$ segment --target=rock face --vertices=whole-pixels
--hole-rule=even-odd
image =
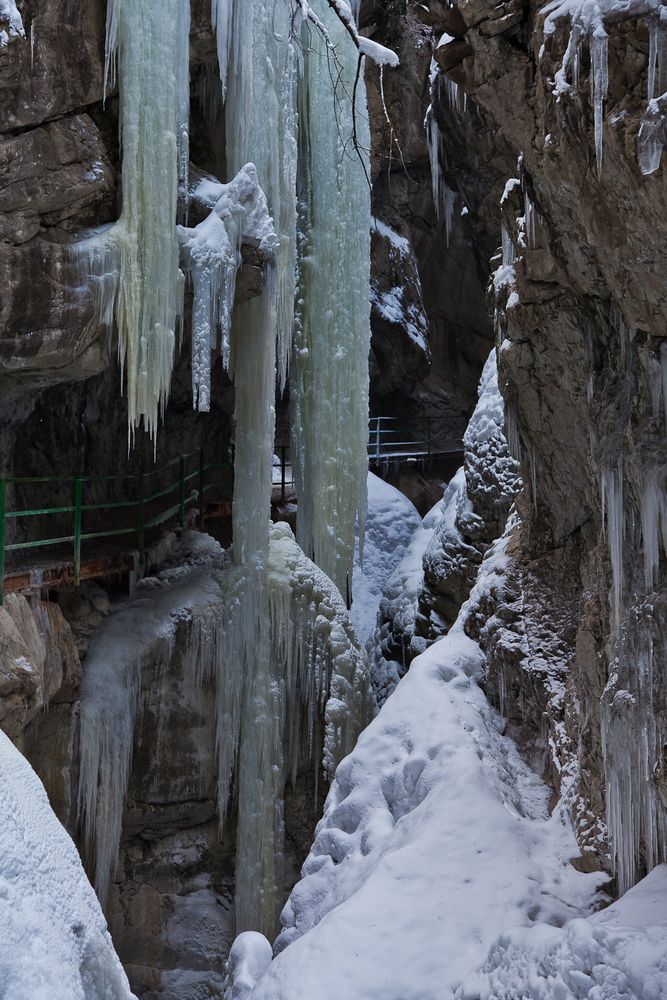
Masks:
[[[494,609],[496,619],[483,636],[490,655],[489,689],[542,770],[569,800],[581,843],[591,863],[610,864],[602,831],[608,814],[612,822],[611,843],[621,890],[665,855],[662,748],[665,724],[658,693],[664,687],[664,563],[655,529],[664,503],[667,452],[661,400],[665,356],[665,231],[667,212],[664,166],[643,177],[637,159],[638,130],[646,111],[649,21],[643,7],[617,12],[607,19],[609,85],[602,124],[603,156],[598,177],[590,86],[590,44],[584,33],[579,56],[580,80],[554,95],[554,79],[562,66],[571,25],[563,16],[546,35],[540,3],[497,5],[483,0],[461,0],[453,8],[433,0],[422,6],[427,23],[450,36],[435,52],[439,68],[447,73],[435,109],[447,155],[446,181],[465,199],[478,250],[504,244],[494,283],[500,384],[507,403],[509,441],[521,461],[525,488],[519,502],[521,524],[514,536],[513,598]],[[466,93],[466,111],[454,114],[449,105],[454,84]],[[635,738],[647,748],[645,769],[629,764]],[[641,813],[640,830],[633,834],[630,807]]]
[[[395,49],[401,60],[398,68],[379,76],[377,68],[369,65],[366,74],[373,139],[372,148],[373,207],[376,223],[373,246],[373,290],[371,380],[371,411],[399,417],[405,425],[423,433],[425,419],[430,417],[435,444],[458,446],[475,404],[478,379],[494,336],[485,301],[489,254],[476,245],[464,199],[457,197],[448,238],[444,219],[436,219],[427,134],[423,120],[430,102],[429,74],[433,45],[432,29],[422,21],[425,4],[387,2],[370,5],[362,11],[362,21],[375,39]],[[400,281],[394,274],[388,256],[383,224],[395,231],[405,241]],[[416,351],[411,328],[421,327],[417,316],[425,317],[423,330],[429,353]],[[400,299],[402,318],[397,317],[398,310],[382,309],[383,300]]]

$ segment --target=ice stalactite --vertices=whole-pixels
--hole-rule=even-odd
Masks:
[[[130,779],[135,723],[141,709],[142,671],[149,662],[158,673],[167,669],[172,659],[178,623],[187,620],[198,623],[192,631],[194,648],[187,653],[192,658],[193,650],[201,652],[201,660],[194,674],[202,674],[218,662],[215,642],[201,642],[203,621],[211,628],[220,613],[220,590],[214,571],[222,565],[223,555],[218,545],[206,536],[194,535],[195,557],[198,546],[204,552],[205,568],[192,568],[171,585],[168,572],[160,581],[161,585],[140,589],[138,598],[112,616],[90,641],[81,693],[80,764],[78,805],[88,863],[99,898],[104,905],[115,869],[120,841],[124,807]]]
[[[645,476],[640,497],[640,507],[645,586],[648,593],[657,586],[661,544],[667,554],[667,496],[664,489],[664,478],[657,469],[652,469]]]
[[[211,0],[211,23],[213,31],[216,37],[217,45],[219,76],[222,89],[223,102],[226,96],[227,84],[228,62],[230,53],[233,22],[233,0]]]
[[[467,95],[461,86],[454,80],[446,74],[445,79],[445,85],[447,97],[450,109],[460,114],[464,114],[467,108]]]
[[[667,10],[660,0],[646,0],[640,6],[621,0],[553,0],[543,8],[545,39],[555,33],[557,20],[567,18],[571,25],[567,48],[554,80],[554,93],[558,100],[573,87],[577,89],[579,85],[582,40],[588,38],[590,43],[591,65],[590,81],[593,106],[597,173],[601,175],[603,152],[603,110],[608,88],[608,39],[605,23],[605,17],[622,15],[633,16],[633,5],[638,7],[637,13],[648,18],[649,52],[647,76],[648,106],[640,127],[637,142],[638,161],[642,174],[649,175],[659,168],[663,148],[667,140],[667,94]]]
[[[183,277],[179,267],[179,247],[175,229],[179,187],[187,182],[189,83],[188,41],[189,33],[189,3],[173,0],[157,5],[147,1],[110,0],[107,11],[106,84],[113,82],[116,60],[120,94],[120,127],[123,165],[122,176],[122,212],[119,220],[113,227],[83,242],[78,248],[80,267],[98,280],[100,322],[117,321],[120,353],[128,402],[129,438],[143,419],[145,429],[155,438],[159,420],[169,395],[176,333],[182,314]]]
[[[637,151],[638,161],[642,174],[646,176],[655,172],[660,165],[663,149],[667,140],[667,10],[663,5],[655,12],[649,22],[649,53],[647,79],[647,109],[640,126],[637,142]]]
[[[193,684],[213,684],[215,691],[216,736],[218,753],[218,809],[221,826],[228,813],[234,787],[238,813],[236,909],[237,930],[256,928],[271,936],[275,929],[282,886],[283,793],[286,780],[295,778],[299,761],[311,761],[330,779],[338,762],[351,748],[368,715],[368,666],[337,588],[302,552],[286,524],[272,526],[262,576],[246,565],[233,565],[210,537],[189,532],[173,558],[178,565],[139,587],[138,598],[114,613],[91,641],[82,691],[79,808],[87,853],[99,896],[104,901],[116,864],[131,770],[135,724],[142,711],[142,686],[147,665],[159,676],[170,670],[174,657],[180,657]],[[248,582],[256,584],[260,578],[265,600],[248,601]],[[257,617],[265,609],[266,620]]]
[[[591,57],[592,71],[591,78],[592,96],[594,108],[594,123],[596,162],[598,177],[601,176],[603,151],[603,106],[607,96],[608,86],[608,36],[603,26],[599,24],[594,29],[591,40]]]
[[[608,465],[603,469],[601,477],[601,502],[604,527],[608,541],[612,573],[612,606],[615,628],[619,627],[623,603],[623,547],[625,532],[625,523],[623,489],[623,459],[621,455],[615,466]]]
[[[351,101],[357,68],[357,51],[347,42],[345,30],[324,0],[310,5],[326,25],[332,44],[336,45],[337,83],[332,85],[330,51],[319,33],[307,22],[303,28],[304,71],[300,91],[300,200],[302,205],[299,307],[292,358],[291,385],[293,460],[299,503],[298,536],[303,548],[346,595],[351,583],[355,541],[355,519],[359,521],[362,539],[366,504],[368,413],[368,356],[370,344],[370,199],[368,151],[370,142],[363,73],[356,82],[356,110]]]
[[[636,883],[644,868],[649,871],[658,864],[667,860],[667,784],[664,749],[667,744],[667,720],[664,709],[665,666],[667,649],[667,625],[664,602],[661,597],[648,599],[629,611],[620,629],[610,670],[610,678],[602,700],[602,730],[606,785],[608,827],[619,893],[623,893]]]
[[[296,222],[297,121],[296,114],[296,98],[298,59],[292,40],[292,11],[289,3],[266,4],[260,0],[222,0],[222,12],[226,2],[230,10],[216,20],[219,58],[227,62],[226,109],[227,163],[231,174],[237,173],[249,162],[254,163],[280,242],[276,274],[276,333],[278,345],[278,374],[281,387],[285,386],[291,342],[294,308],[297,245]]]
[[[436,62],[432,58],[430,74],[430,91],[431,103],[426,113],[424,125],[426,130],[431,174],[432,194],[437,221],[441,222],[444,218],[445,227],[446,245],[450,242],[454,205],[456,194],[446,183],[445,155],[443,147],[442,134],[436,116],[436,108],[441,96],[441,76]],[[446,92],[452,108],[455,100],[457,110],[465,110],[465,94],[454,81],[445,76]]]

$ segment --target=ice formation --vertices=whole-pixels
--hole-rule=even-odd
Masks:
[[[188,532],[173,560],[183,564],[141,584],[136,599],[114,613],[96,634],[89,648],[81,700],[81,766],[79,801],[87,851],[101,900],[105,898],[116,864],[131,767],[135,720],[140,712],[142,672],[147,661],[169,669],[179,628],[186,630],[178,639],[194,683],[210,682],[214,684],[218,767],[218,806],[221,825],[227,814],[234,775],[238,816],[235,906],[237,929],[273,932],[277,918],[282,852],[282,803],[285,780],[293,779],[305,746],[309,759],[320,762],[328,778],[341,758],[349,751],[368,714],[368,667],[340,594],[328,578],[304,556],[287,525],[267,526],[268,547],[264,574],[254,573],[252,564],[233,565],[210,537]],[[248,585],[261,585],[265,600],[249,601]],[[253,617],[266,606],[267,616],[263,623]]]
[[[239,931],[254,929],[272,935],[277,917],[282,853],[282,787],[287,778],[294,780],[304,739],[312,758],[323,760],[325,775],[331,776],[338,761],[349,751],[368,714],[366,659],[353,630],[340,594],[323,572],[303,555],[287,524],[280,523],[271,527],[265,588],[268,610],[267,624],[254,633],[254,639],[266,637],[263,662],[255,653],[247,659],[248,673],[238,669],[246,639],[240,633],[246,599],[243,567],[235,568],[225,580],[225,608],[219,627],[223,663],[234,664],[225,683],[217,685],[217,721],[219,752],[219,809],[224,819],[237,752],[239,829],[237,842],[236,925]],[[324,716],[324,733],[317,720]]]
[[[51,809],[46,792],[33,769],[0,730],[0,934],[3,943],[0,952],[0,995],[9,999],[52,1000],[57,997],[66,997],[70,1000],[132,1000],[133,996],[124,971],[116,954],[97,898],[85,875],[75,846]]]
[[[298,73],[297,53],[292,40],[292,11],[289,3],[283,2],[268,5],[260,0],[212,0],[218,7],[216,24],[221,77],[224,73],[223,64],[227,64],[226,109],[227,166],[233,175],[250,162],[254,163],[279,239],[275,294],[276,300],[275,332],[278,344],[278,374],[281,387],[285,385],[291,343],[294,309],[297,244],[296,174],[297,166],[297,136],[296,93]]]
[[[146,662],[156,663],[165,670],[171,661],[178,624],[183,621],[214,621],[221,613],[221,593],[216,571],[223,565],[223,555],[218,545],[206,536],[190,537],[194,549],[183,550],[183,559],[192,565],[173,580],[168,572],[157,581],[149,580],[139,586],[136,599],[112,615],[91,639],[81,689],[79,813],[83,826],[85,850],[96,890],[102,903],[106,900],[110,880],[114,875],[122,827],[123,813],[130,776],[135,723],[141,707],[142,670]],[[192,668],[194,674],[216,669],[215,645],[199,645],[202,661]]]
[[[579,86],[581,44],[587,37],[590,44],[591,69],[590,80],[593,108],[597,173],[601,175],[603,152],[603,111],[608,89],[608,37],[604,20],[611,15],[625,14],[632,17],[634,6],[637,14],[647,18],[649,31],[648,109],[640,128],[638,139],[638,161],[643,174],[650,174],[658,168],[665,139],[665,111],[655,94],[662,95],[667,85],[667,10],[660,0],[646,0],[640,4],[634,4],[632,0],[552,0],[542,8],[545,38],[555,33],[557,21],[562,18],[570,19],[571,28],[568,43],[561,65],[555,75],[554,92],[558,99],[571,88]]]
[[[449,246],[456,194],[446,183],[445,155],[442,141],[442,137],[435,110],[440,98],[442,76],[436,62],[432,58],[430,73],[430,89],[431,103],[426,113],[425,124],[430,164],[433,201],[438,222],[444,219],[446,242]],[[451,96],[451,80],[447,79],[447,93]]]
[[[201,411],[208,411],[210,404],[211,378],[211,352],[220,347],[224,367],[230,369],[231,327],[237,272],[241,262],[241,242],[257,247],[271,266],[277,255],[277,241],[263,192],[259,184],[254,164],[247,164],[227,186],[210,180],[201,182],[202,195],[211,203],[211,211],[208,217],[194,228],[179,227],[178,233],[183,252],[184,265],[193,285],[194,295],[192,313],[192,366],[193,406]]]
[[[105,78],[107,85],[114,79],[116,59],[120,94],[120,126],[123,162],[121,218],[113,227],[79,245],[80,267],[98,280],[100,320],[108,324],[115,318],[118,327],[120,360],[123,368],[128,405],[129,437],[142,420],[147,431],[155,438],[159,420],[169,395],[176,333],[182,314],[183,277],[179,267],[179,246],[175,227],[179,186],[187,181],[189,97],[189,29],[190,5],[179,0],[168,0],[158,5],[142,0],[110,0],[107,11],[106,67]]]
[[[602,740],[605,764],[608,827],[619,890],[622,894],[637,881],[643,867],[648,870],[667,859],[667,809],[658,787],[661,776],[661,763],[667,738],[667,723],[664,712],[665,658],[665,617],[664,600],[660,597],[651,597],[629,609],[620,627],[614,647],[609,679],[602,703]]]
[[[356,83],[356,114],[349,97],[355,88],[357,61],[355,48],[346,42],[344,27],[331,13],[325,0],[318,0],[310,6],[325,24],[336,51],[338,84],[333,88],[327,48],[320,34],[308,24],[303,27],[304,74],[301,86],[299,172],[300,199],[302,206],[299,299],[291,373],[293,460],[299,505],[298,538],[303,548],[336,584],[343,595],[348,595],[351,585],[356,523],[359,519],[362,539],[366,504],[368,412],[368,356],[370,344],[370,190],[368,178],[369,134],[363,72]]]
[[[620,622],[623,604],[623,547],[625,532],[625,520],[623,494],[623,458],[621,454],[614,466],[608,465],[603,469],[601,477],[601,503],[603,515],[603,524],[608,540],[612,573],[612,601],[613,619],[617,629]]]

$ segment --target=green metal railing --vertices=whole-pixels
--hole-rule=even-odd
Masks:
[[[142,565],[145,559],[146,532],[176,518],[180,527],[185,527],[187,505],[197,503],[200,529],[205,521],[205,494],[216,487],[223,492],[222,499],[231,499],[233,487],[233,462],[209,463],[205,462],[204,449],[178,457],[157,469],[119,476],[33,477],[0,479],[0,606],[3,602],[6,553],[70,544],[73,548],[74,581],[80,583],[82,543],[95,539],[110,538],[123,535],[134,536]],[[17,510],[8,510],[8,486],[26,487],[54,483],[70,485],[72,504]],[[72,514],[72,532],[68,534],[27,541],[6,543],[8,521]],[[84,503],[84,488],[92,484],[112,484],[122,482],[134,486],[132,499]],[[84,518],[92,512],[106,513],[125,511],[133,513],[131,523],[102,530],[84,531]],[[150,482],[177,468],[177,475],[167,483],[149,489]],[[210,473],[228,470],[228,482],[210,478]]]

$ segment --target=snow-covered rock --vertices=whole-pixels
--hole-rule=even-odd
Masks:
[[[127,979],[114,950],[98,900],[86,877],[74,844],[51,810],[45,790],[30,766],[4,734],[0,731],[0,941],[0,995],[8,1000],[129,1000],[132,996]]]

